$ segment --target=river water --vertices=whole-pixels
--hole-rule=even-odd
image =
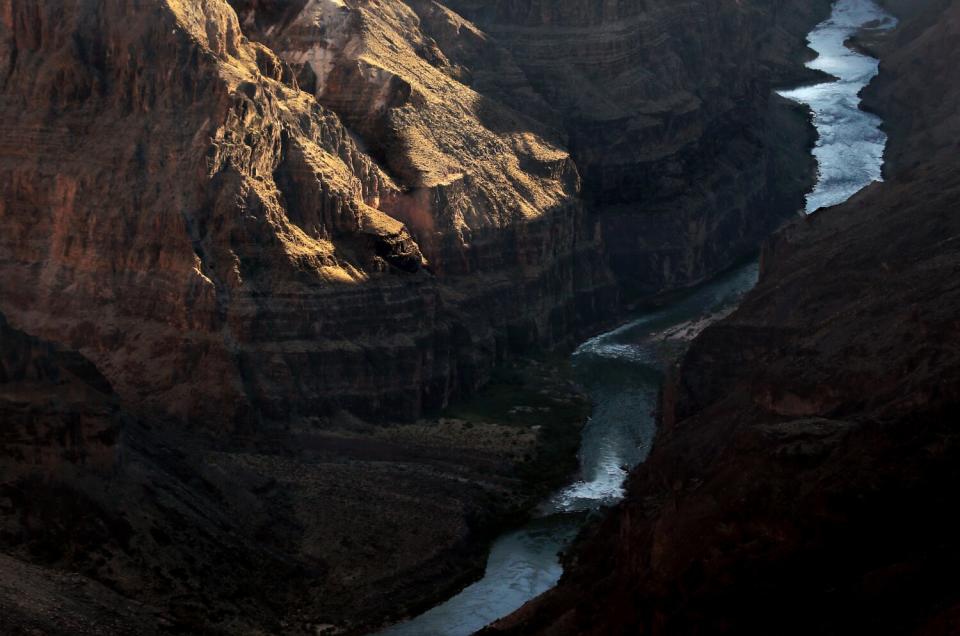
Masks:
[[[818,140],[813,151],[818,163],[818,179],[815,189],[807,196],[806,213],[842,203],[873,181],[882,181],[883,155],[887,139],[880,128],[881,118],[860,109],[860,92],[878,74],[879,62],[875,59],[856,52],[845,46],[847,39],[864,27],[886,30],[896,26],[896,20],[871,0],[840,0],[835,5],[831,16],[815,28],[808,37],[809,46],[819,55],[806,66],[833,75],[837,80],[780,92],[783,96],[808,106],[813,111],[813,121],[818,133]]]
[[[544,502],[531,522],[498,538],[491,549],[483,578],[418,617],[380,632],[380,636],[467,636],[554,586],[563,572],[557,555],[571,542],[588,517],[622,498],[626,473],[646,458],[655,434],[655,407],[663,374],[704,327],[730,313],[757,281],[758,266],[751,262],[671,300],[666,306],[641,314],[624,326],[586,341],[573,354],[574,374],[595,405],[590,419],[583,431],[578,478]],[[820,138],[814,151],[820,167],[816,188],[807,197],[807,213],[844,201],[871,182],[880,179],[886,137],[879,129],[880,119],[859,110],[859,92],[877,73],[878,61],[845,49],[844,42],[864,24],[889,29],[895,21],[870,0],[837,0],[831,17],[811,31],[809,45],[821,56],[807,65],[838,77],[837,81],[781,92],[786,97],[810,105]]]

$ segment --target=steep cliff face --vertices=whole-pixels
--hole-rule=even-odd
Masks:
[[[631,476],[626,501],[581,541],[560,587],[501,623],[490,633],[549,634],[807,634],[811,633],[952,634],[959,629],[960,592],[954,574],[960,559],[957,542],[960,518],[951,502],[960,480],[960,436],[956,424],[960,406],[960,295],[957,288],[960,180],[955,141],[938,133],[955,129],[960,98],[957,38],[960,33],[960,2],[913,4],[894,40],[883,45],[882,80],[870,90],[870,103],[890,122],[892,165],[887,183],[873,185],[848,203],[787,226],[765,249],[761,282],[735,314],[703,332],[664,391],[661,429],[649,461]]]
[[[296,351],[298,331],[311,328],[306,320],[285,328],[264,309],[263,297],[270,294],[307,312],[318,303],[334,308],[337,297],[389,269],[417,270],[421,257],[402,225],[370,206],[391,182],[359,150],[336,118],[283,81],[284,67],[270,51],[245,42],[232,9],[220,2],[133,5],[112,2],[71,5],[9,1],[3,6],[4,113],[3,192],[0,215],[6,228],[1,246],[3,307],[11,321],[82,351],[98,365],[124,399],[150,410],[223,422],[242,417],[265,392],[269,380],[255,370]],[[432,318],[428,293],[413,295],[412,327]],[[334,340],[345,335],[335,319],[325,332]],[[400,281],[386,280],[379,293],[386,294]],[[425,278],[412,275],[414,287]]]
[[[306,2],[300,10],[271,11],[258,3],[234,2],[244,23],[298,70],[301,86],[341,116],[409,195],[384,205],[408,224],[422,245],[434,272],[445,276],[482,272],[544,255],[526,253],[532,246],[514,245],[504,251],[491,241],[504,242],[494,231],[560,214],[564,225],[575,225],[579,177],[555,130],[461,83],[471,71],[460,62],[503,63],[496,71],[517,74],[508,57],[473,26],[439,5],[410,5],[397,1],[385,3]],[[451,60],[429,32],[453,31]],[[537,115],[536,104],[524,112]],[[470,46],[477,50],[462,54]]]
[[[790,210],[809,174],[801,119],[784,106],[772,107],[769,88],[778,80],[785,51],[797,52],[795,34],[816,9],[775,9],[764,5],[715,8],[674,7],[616,8],[607,16],[589,16],[579,4],[540,25],[518,7],[491,9],[495,39],[446,7],[432,3],[234,2],[240,17],[223,1],[70,7],[8,0],[4,8],[4,178],[3,307],[11,321],[80,351],[96,363],[124,400],[173,417],[224,424],[348,409],[363,416],[411,418],[481,384],[497,361],[517,349],[553,345],[614,312],[618,297],[606,265],[608,256],[623,285],[644,293],[689,284],[739,257]],[[578,172],[565,146],[568,132],[601,219],[583,213]],[[609,92],[590,109],[570,80],[590,72],[589,93]],[[583,39],[569,30],[579,19],[594,35]],[[498,17],[530,28],[496,31]],[[553,55],[541,40],[569,42]],[[599,54],[629,42],[625,56]]]
[[[435,213],[427,224],[400,212],[434,261],[447,263],[466,247],[476,251],[483,228],[503,217],[500,194],[519,191],[512,166],[549,166],[549,157],[539,147],[569,146],[584,181],[584,196],[599,219],[606,254],[622,289],[640,296],[691,284],[743,257],[798,207],[812,169],[802,119],[793,107],[773,97],[771,86],[798,78],[804,29],[825,15],[829,3],[608,3],[601,7],[581,2],[527,3],[416,2],[368,3],[279,3],[236,0],[233,4],[261,38],[299,70],[300,83],[349,122],[397,177],[415,191],[432,190],[450,212]],[[431,250],[426,232],[446,227],[454,232]],[[462,184],[440,179],[443,165],[459,166],[445,172],[466,172]],[[519,188],[520,200],[529,199],[530,185]],[[442,195],[452,186],[462,193],[454,198]]]

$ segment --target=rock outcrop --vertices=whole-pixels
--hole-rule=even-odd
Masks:
[[[960,516],[952,502],[960,480],[960,322],[960,295],[955,281],[960,262],[960,166],[956,145],[960,92],[957,38],[960,33],[960,3],[931,1],[902,7],[903,26],[881,48],[884,52],[880,81],[868,90],[868,103],[883,114],[891,133],[888,182],[875,184],[846,203],[788,226],[765,249],[760,283],[734,315],[704,331],[663,393],[661,428],[649,460],[631,476],[625,502],[582,537],[560,586],[488,631],[492,634],[843,634],[954,634],[960,629],[960,591],[954,573],[960,560]]]

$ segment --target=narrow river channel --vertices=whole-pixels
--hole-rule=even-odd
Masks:
[[[589,515],[619,501],[627,472],[647,457],[655,432],[655,407],[663,371],[680,356],[690,341],[705,326],[731,312],[756,282],[758,269],[754,262],[729,272],[672,300],[668,305],[636,317],[622,327],[586,341],[572,355],[577,381],[586,389],[595,407],[582,435],[578,478],[543,503],[531,523],[498,537],[491,551],[483,578],[450,599],[415,618],[382,631],[380,636],[467,636],[554,586],[563,572],[557,555],[570,543]],[[859,109],[859,91],[877,75],[878,61],[848,49],[843,43],[862,27],[891,28],[895,21],[871,0],[837,0],[830,18],[816,27],[809,37],[810,46],[820,56],[807,65],[826,72],[838,80],[780,93],[810,106],[819,137],[814,153],[819,163],[818,183],[807,199],[807,213],[842,202],[870,183],[880,179],[886,137],[879,129],[880,119]]]
[[[822,208],[842,203],[872,182],[882,180],[883,157],[887,138],[881,127],[881,118],[860,109],[860,91],[867,86],[879,72],[879,61],[846,47],[847,40],[862,29],[888,30],[896,26],[896,19],[871,0],[839,0],[834,6],[831,17],[815,28],[808,37],[809,46],[818,56],[806,65],[810,68],[825,72],[837,80],[780,92],[783,96],[806,105],[811,109],[818,137],[813,153],[818,163],[818,182],[807,198],[806,212],[812,213]]]

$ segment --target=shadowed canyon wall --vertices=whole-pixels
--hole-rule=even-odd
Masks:
[[[5,482],[22,474],[57,474],[75,464],[103,473],[109,472],[117,462],[120,414],[116,398],[109,384],[91,363],[75,352],[38,340],[10,327],[0,314],[0,419],[3,423],[0,440],[3,458],[0,462],[0,482]]]
[[[772,95],[772,87],[802,81],[804,69],[796,63],[804,43],[804,28],[826,16],[830,2],[790,3],[740,2],[603,2],[549,0],[534,2],[456,0],[451,4],[511,51],[535,90],[556,110],[569,139],[569,147],[584,179],[584,199],[598,216],[612,270],[628,295],[647,295],[699,281],[750,253],[766,235],[803,206],[797,194],[805,188],[811,170],[807,143],[812,143],[791,107]]]

